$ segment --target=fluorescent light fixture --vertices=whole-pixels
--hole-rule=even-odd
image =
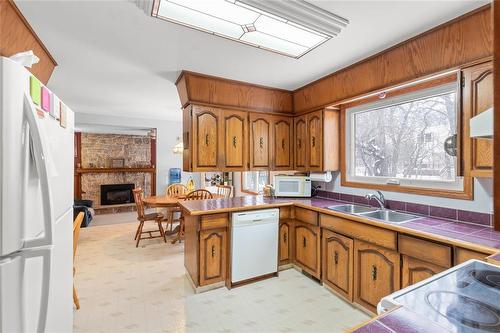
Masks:
[[[308,52],[337,35],[349,22],[345,19],[306,2],[302,0],[274,1],[240,0],[154,0],[152,12],[152,16],[175,23],[257,47],[295,58],[299,58]]]

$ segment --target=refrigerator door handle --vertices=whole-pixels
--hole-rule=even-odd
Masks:
[[[41,237],[30,239],[25,239],[23,248],[52,245],[53,237],[52,210],[51,194],[48,176],[47,164],[45,160],[46,156],[39,127],[35,118],[35,114],[29,98],[25,92],[23,107],[24,116],[29,126],[29,130],[33,152],[33,155],[40,180],[42,195],[44,231]]]

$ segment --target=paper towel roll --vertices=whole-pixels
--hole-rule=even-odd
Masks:
[[[311,181],[315,181],[328,182],[332,181],[332,173],[330,172],[315,173],[311,172],[310,175],[310,177]]]

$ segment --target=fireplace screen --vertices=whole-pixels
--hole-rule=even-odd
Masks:
[[[134,202],[134,199],[132,191],[135,187],[135,184],[111,184],[107,185],[101,185],[101,205],[112,205],[132,203]]]

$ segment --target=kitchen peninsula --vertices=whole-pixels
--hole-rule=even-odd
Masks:
[[[248,196],[226,199],[188,201],[181,203],[185,218],[185,267],[189,278],[198,292],[224,286],[231,288],[229,273],[231,213],[261,209],[280,208],[279,247],[278,257],[280,270],[293,267],[320,281],[327,287],[350,302],[354,302],[371,312],[375,312],[380,299],[403,287],[408,286],[470,259],[482,259],[497,252],[500,247],[500,233],[486,227],[423,216],[404,223],[388,223],[365,217],[334,211],[327,207],[345,205],[345,202],[321,198],[301,199],[276,199],[259,196]],[[488,232],[488,237],[474,236]]]

